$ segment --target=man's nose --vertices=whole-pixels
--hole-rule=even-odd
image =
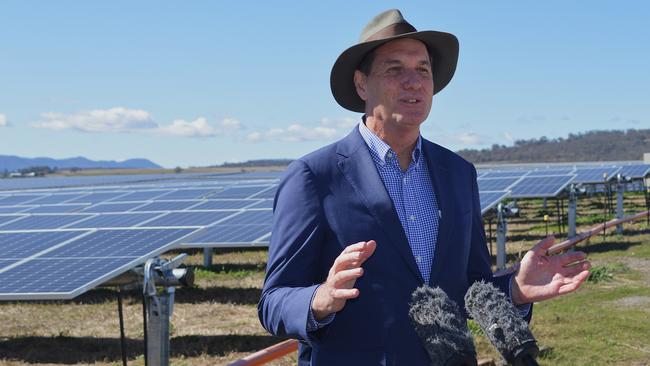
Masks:
[[[417,89],[421,87],[423,82],[423,76],[416,70],[404,70],[403,75],[402,86],[406,89]]]

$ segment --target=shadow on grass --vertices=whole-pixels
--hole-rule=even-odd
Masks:
[[[580,250],[588,254],[593,253],[600,253],[612,251],[625,251],[631,248],[642,244],[639,242],[604,242],[602,243],[594,243],[580,246]]]
[[[29,363],[46,363],[69,364],[104,362],[121,362],[120,338],[68,337],[58,336],[60,337],[20,337],[0,340],[0,359],[21,361]],[[268,335],[218,335],[214,336],[188,336],[172,337],[170,357],[193,357],[201,355],[222,356],[235,352],[241,352],[252,353],[282,341],[284,339]],[[131,360],[142,356],[144,352],[144,342],[140,340],[126,338],[127,357]]]
[[[190,304],[205,303],[211,302],[235,304],[257,304],[261,295],[261,289],[255,288],[241,288],[219,287],[200,288],[195,287],[191,288],[180,288],[176,289],[174,303]],[[32,303],[69,304],[100,304],[115,301],[117,300],[117,290],[103,288],[89,291],[71,300],[35,301],[24,301]],[[141,290],[122,291],[123,300],[125,304],[142,303],[142,294]]]
[[[259,272],[263,273],[266,267],[266,263],[226,263],[224,264],[214,264],[210,267],[196,266],[194,268],[215,273],[227,272],[225,273],[242,271],[253,272]]]

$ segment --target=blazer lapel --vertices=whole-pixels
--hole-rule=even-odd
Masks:
[[[393,249],[397,251],[409,269],[416,277],[420,283],[424,282],[417,266],[409,244],[391,199],[376,169],[374,162],[366,145],[357,128],[355,128],[347,137],[340,142],[336,152],[339,156],[338,167],[346,179],[351,185],[364,203],[379,225],[384,230],[391,242]]]
[[[442,266],[440,263],[446,256],[449,249],[450,242],[449,235],[450,237],[454,214],[453,203],[450,199],[451,195],[447,192],[453,188],[443,182],[448,173],[448,170],[445,162],[441,160],[434,147],[433,143],[423,139],[423,147],[425,159],[434,190],[436,201],[441,214],[438,234],[435,250],[432,262],[429,284],[436,284]]]

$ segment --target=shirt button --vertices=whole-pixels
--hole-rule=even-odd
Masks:
[[[392,158],[392,154],[391,152],[387,152],[386,154],[386,158],[388,159]]]
[[[416,216],[414,215],[412,215],[408,218],[412,221],[415,221],[416,220]]]
[[[422,260],[422,257],[420,256],[416,256],[416,260],[419,264]]]
[[[406,177],[403,178],[403,182],[405,185],[408,181],[408,178]]]

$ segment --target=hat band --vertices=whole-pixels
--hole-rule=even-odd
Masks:
[[[366,39],[364,42],[368,42],[388,38],[402,34],[409,33],[418,31],[410,24],[405,22],[396,23],[386,27],[382,29]]]

